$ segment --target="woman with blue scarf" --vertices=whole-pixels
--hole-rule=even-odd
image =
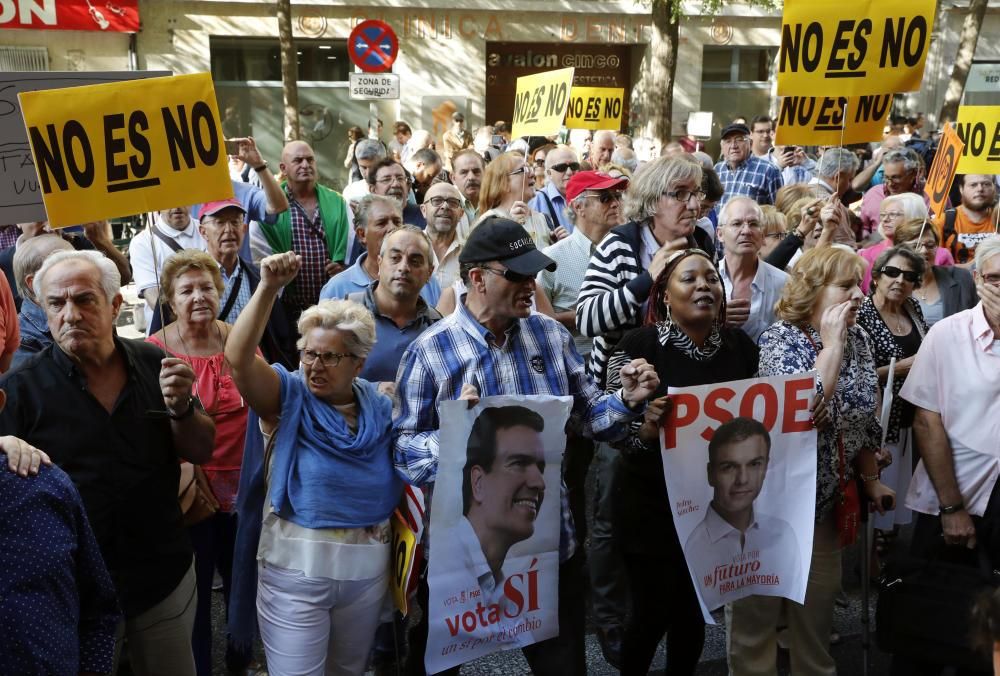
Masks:
[[[261,263],[261,283],[231,331],[225,353],[239,391],[259,417],[262,434],[275,437],[264,459],[267,490],[257,555],[258,565],[257,615],[270,674],[362,674],[388,593],[390,542],[389,518],[401,495],[401,485],[393,470],[390,441],[391,400],[377,392],[376,385],[357,377],[375,340],[374,319],[364,307],[351,301],[325,301],[304,311],[298,322],[300,369],[292,374],[279,364],[269,366],[256,351],[272,307],[281,289],[295,278],[302,262],[298,255],[291,252],[267,257]]]

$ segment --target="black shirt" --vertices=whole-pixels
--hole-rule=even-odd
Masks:
[[[621,454],[620,492],[615,509],[614,524],[624,550],[668,557],[682,563],[683,557],[674,526],[665,480],[661,453],[657,443],[655,448],[634,452],[626,451]],[[738,380],[754,377],[758,369],[758,348],[742,330],[725,328],[721,329],[722,345],[709,361],[696,361],[671,344],[666,346],[660,343],[656,326],[647,326],[632,331],[623,338],[615,350],[626,353],[629,359],[645,358],[654,368],[660,379],[659,387],[649,399],[654,399],[667,394],[669,387],[687,387]]]
[[[86,388],[84,378],[70,358],[54,343],[0,378],[0,387],[6,391],[9,402],[0,415],[0,434],[17,436],[47,453],[70,477],[80,493],[102,555],[114,581],[125,615],[131,618],[160,602],[174,590],[191,564],[192,551],[178,504],[179,463],[158,379],[163,352],[149,343],[115,338],[116,347],[125,360],[128,379],[110,415]]]

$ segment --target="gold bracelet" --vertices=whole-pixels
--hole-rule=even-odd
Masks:
[[[862,473],[859,475],[863,482],[867,483],[868,482],[876,481],[880,480],[880,473],[876,473],[871,475],[866,475]]]

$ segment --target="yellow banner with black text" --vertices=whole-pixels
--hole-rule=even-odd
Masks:
[[[623,88],[580,87],[574,86],[571,91],[565,122],[565,126],[570,129],[607,130],[619,131],[622,127],[622,120],[625,92]]]
[[[790,96],[782,98],[779,111],[775,141],[776,145],[836,145],[862,143],[881,140],[886,120],[891,109],[893,94],[885,94],[874,96],[846,97],[821,97]]]
[[[511,135],[515,138],[526,136],[546,136],[557,134],[561,128],[569,100],[572,87],[574,68],[558,69],[517,78],[514,112],[512,118]]]
[[[58,227],[233,197],[224,147],[224,141],[211,75],[203,73],[134,81],[20,93],[19,98],[50,224]]]

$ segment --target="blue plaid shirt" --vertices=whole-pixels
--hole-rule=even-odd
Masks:
[[[394,456],[396,471],[409,483],[420,487],[435,481],[439,451],[439,432],[438,401],[458,399],[464,383],[477,384],[480,396],[513,395],[571,395],[574,399],[569,426],[587,436],[602,441],[614,441],[625,437],[631,421],[643,413],[643,406],[629,411],[619,392],[604,394],[584,369],[584,364],[567,329],[553,319],[537,313],[516,321],[507,332],[503,346],[495,345],[493,334],[475,319],[460,301],[456,311],[424,332],[404,353],[397,376],[397,388],[394,405]],[[575,552],[574,526],[568,504],[566,488],[564,483],[561,487],[561,516],[560,561],[567,561]]]
[[[759,204],[766,205],[774,204],[777,192],[782,186],[782,178],[780,170],[769,161],[760,159],[751,154],[738,168],[732,169],[724,160],[715,165],[715,169],[724,187],[724,194],[717,207],[720,211],[728,200],[737,195],[748,196]]]

